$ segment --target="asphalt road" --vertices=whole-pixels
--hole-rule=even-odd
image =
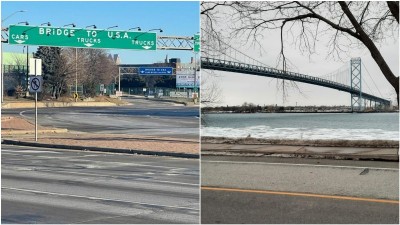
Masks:
[[[199,107],[188,107],[178,104],[167,102],[148,100],[141,98],[126,97],[124,100],[133,104],[133,105],[111,107],[76,107],[54,108],[38,108],[38,121],[39,125],[59,128],[65,128],[71,131],[98,133],[119,134],[133,134],[180,138],[195,139],[199,138]],[[2,109],[2,114],[8,116],[21,116],[31,121],[34,121],[34,109]]]
[[[2,188],[1,196],[2,200],[1,214],[2,223],[89,223],[93,224],[106,223],[199,223],[199,160],[123,154],[117,154],[25,147],[2,145],[2,180],[1,184]]]
[[[258,157],[224,157],[202,156],[201,169],[201,182],[202,186],[201,197],[201,217],[202,223],[367,223],[399,223],[399,174],[398,163],[390,162],[356,161],[293,159]]]

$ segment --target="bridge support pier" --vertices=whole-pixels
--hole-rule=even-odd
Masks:
[[[351,106],[352,112],[355,111],[362,111],[363,109],[362,93],[361,78],[361,58],[352,58],[350,64],[351,80],[350,78],[351,84],[351,88],[357,90],[357,92],[351,94]]]

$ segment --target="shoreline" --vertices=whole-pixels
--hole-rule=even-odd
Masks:
[[[302,146],[325,147],[345,147],[368,148],[399,148],[399,141],[393,140],[338,140],[334,139],[330,140],[324,140],[318,139],[314,140],[294,139],[272,139],[250,138],[252,137],[244,138],[215,137],[209,136],[201,136],[201,143],[224,144],[234,144],[247,145],[245,144],[254,145],[275,145],[298,146]]]
[[[208,114],[259,114],[289,114],[293,113],[310,114],[318,114],[322,113],[331,114],[344,114],[361,113],[359,114],[368,113],[399,113],[399,111],[373,111],[359,112],[353,111],[355,112],[349,111],[337,111],[331,112],[333,111],[306,112],[301,111],[289,112],[241,112],[221,111],[211,112],[213,111],[209,112],[203,112],[201,113],[205,115]]]

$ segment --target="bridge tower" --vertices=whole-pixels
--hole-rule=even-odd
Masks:
[[[351,107],[352,111],[359,111],[363,110],[362,91],[361,80],[361,58],[352,58],[350,64],[350,73],[351,78],[350,80],[351,84],[351,88],[356,90],[358,92],[356,93],[352,93],[351,96]]]

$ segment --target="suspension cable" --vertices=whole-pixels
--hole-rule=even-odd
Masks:
[[[376,84],[372,78],[372,77],[366,67],[362,61],[362,65],[363,65],[365,70],[366,70],[368,75],[372,81],[375,87],[378,91],[380,95],[380,97],[384,98],[383,97],[383,96],[378,88]]]

